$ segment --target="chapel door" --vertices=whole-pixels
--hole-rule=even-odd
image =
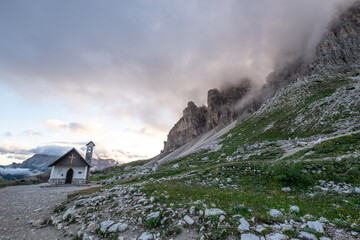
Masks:
[[[73,175],[73,171],[74,170],[70,169],[67,171],[65,184],[71,184],[72,182]]]

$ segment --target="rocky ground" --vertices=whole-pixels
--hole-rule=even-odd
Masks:
[[[0,239],[24,239],[28,240],[51,239],[69,239],[68,237],[64,237],[64,235],[54,227],[44,224],[52,213],[56,205],[57,205],[67,199],[67,193],[90,187],[77,187],[73,186],[67,187],[45,187],[47,184],[40,184],[38,185],[13,186],[0,189]]]
[[[69,204],[60,212],[51,216],[52,222],[56,228],[65,230],[68,234],[83,240],[92,239],[127,239],[131,240],[166,239],[215,239],[212,229],[216,228],[220,231],[225,231],[235,224],[238,232],[226,239],[258,240],[307,239],[318,239],[322,240],[335,239],[347,240],[359,238],[359,232],[346,230],[337,227],[324,217],[317,219],[309,214],[299,217],[295,217],[300,211],[299,206],[291,206],[287,209],[270,209],[269,214],[277,222],[269,223],[259,223],[253,218],[249,219],[238,214],[232,215],[219,208],[215,204],[207,205],[203,199],[181,205],[164,203],[160,198],[169,199],[167,191],[160,194],[156,191],[148,197],[142,190],[142,186],[123,186],[119,185],[87,196],[79,196],[77,200]],[[355,191],[360,193],[360,189],[355,189],[350,185],[339,185],[322,181],[319,186],[314,187],[314,191],[335,191],[341,194],[349,194]],[[284,193],[292,190],[289,188],[283,188]],[[290,238],[293,233],[298,238]],[[253,211],[244,207],[248,211]]]

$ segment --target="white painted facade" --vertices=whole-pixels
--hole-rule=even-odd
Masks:
[[[67,172],[71,167],[73,170],[73,179],[86,179],[87,175],[88,168],[87,166],[79,167],[60,166],[53,166],[51,172],[50,180],[51,179],[65,179],[66,177]]]

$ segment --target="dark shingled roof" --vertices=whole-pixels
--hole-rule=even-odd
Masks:
[[[62,156],[57,159],[48,166],[49,167],[51,167],[55,165],[60,161],[64,159],[67,155],[73,151],[74,151],[77,156],[78,154],[79,159],[85,163],[88,167],[92,167],[92,166],[88,161],[84,159],[80,153],[74,148],[73,148],[67,152]]]

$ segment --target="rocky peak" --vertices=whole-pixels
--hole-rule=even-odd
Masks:
[[[360,26],[360,1],[356,1],[353,5],[338,18],[333,20],[329,25],[328,31],[324,35],[320,43],[318,44],[315,57],[313,61],[310,65],[308,71],[309,74],[317,74],[328,75],[349,73],[356,72],[360,70]]]
[[[235,104],[245,96],[250,90],[251,86],[250,81],[245,80],[236,86],[229,86],[221,90],[217,89],[212,89],[208,91],[207,106],[197,107],[193,101],[189,102],[187,106],[183,111],[183,115],[181,118],[169,132],[167,141],[164,142],[164,148],[163,153],[165,154],[171,152],[206,132],[207,132],[216,127],[222,127],[236,119],[241,111],[234,108]]]
[[[164,146],[163,154],[166,154],[182,146],[204,133],[216,128],[220,128],[235,120],[241,122],[255,112],[262,104],[266,100],[272,97],[280,89],[294,82],[300,77],[308,75],[332,75],[348,73],[358,73],[360,69],[360,1],[356,1],[355,4],[330,23],[327,31],[318,45],[313,59],[308,59],[308,56],[301,56],[279,67],[273,72],[269,74],[264,85],[257,95],[255,94],[242,103],[240,108],[237,104],[251,91],[251,82],[248,80],[244,80],[236,86],[229,86],[221,90],[215,89],[208,90],[207,107],[198,108],[192,101],[184,111],[184,116],[175,125],[168,134],[168,139]]]

